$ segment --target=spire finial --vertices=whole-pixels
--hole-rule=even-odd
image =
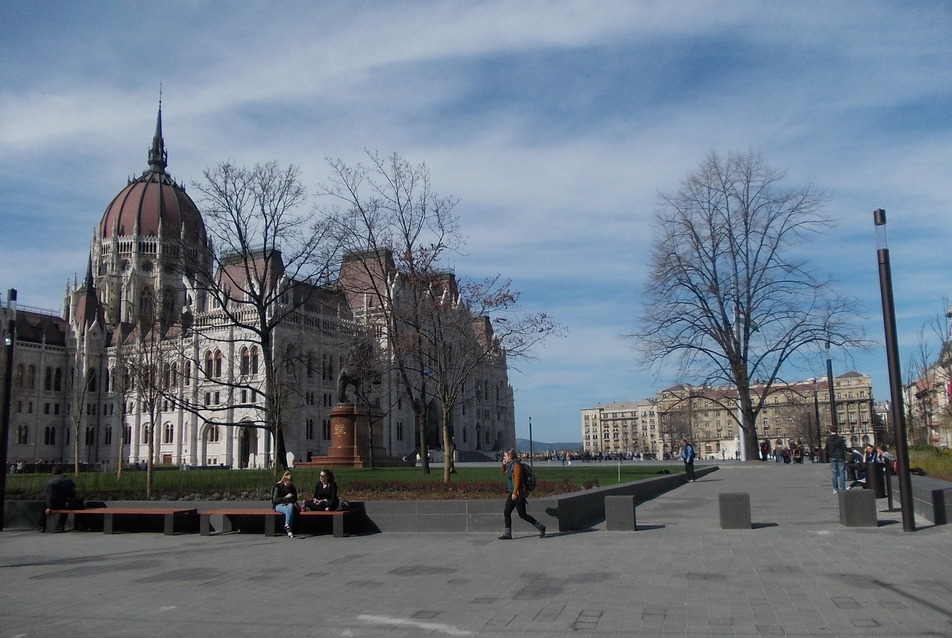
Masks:
[[[156,127],[152,145],[149,155],[149,165],[154,172],[165,172],[167,165],[167,152],[164,145],[164,141],[162,133],[162,85],[160,84],[159,100]]]

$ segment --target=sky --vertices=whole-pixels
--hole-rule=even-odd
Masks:
[[[646,398],[679,381],[671,371],[646,372],[626,335],[636,331],[659,195],[673,192],[710,152],[758,151],[769,167],[786,172],[784,187],[810,185],[827,193],[826,212],[836,224],[804,250],[817,271],[834,274],[837,288],[858,298],[863,311],[856,321],[875,343],[868,352],[830,352],[835,375],[854,370],[872,375],[875,399],[889,399],[873,209],[885,208],[902,366],[915,355],[921,326],[943,316],[952,295],[952,174],[952,3],[944,1],[740,1],[434,2],[95,1],[0,2],[0,295],[16,287],[20,306],[60,310],[67,283],[85,272],[93,230],[112,197],[146,168],[160,94],[170,175],[188,187],[219,162],[296,164],[310,190],[329,179],[328,158],[356,165],[368,150],[426,164],[438,193],[454,197],[467,247],[449,263],[460,277],[479,279],[499,273],[512,280],[524,311],[550,313],[565,330],[509,370],[515,396],[517,436],[548,442],[581,440],[580,409]],[[786,374],[799,379],[825,375],[825,359]]]

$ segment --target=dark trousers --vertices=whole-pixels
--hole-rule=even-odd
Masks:
[[[694,462],[692,458],[692,460],[685,460],[684,462],[686,474],[689,481],[695,480]]]
[[[514,499],[511,493],[507,497],[504,512],[505,529],[511,529],[512,525],[512,511],[516,508],[519,517],[532,525],[537,527],[538,523],[536,519],[527,513],[526,508],[526,497],[521,497]]]

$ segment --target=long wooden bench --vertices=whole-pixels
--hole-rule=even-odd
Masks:
[[[171,535],[177,531],[194,531],[197,515],[197,508],[140,508],[118,507],[99,507],[79,510],[52,510],[50,515],[46,517],[46,531],[51,534],[54,530],[55,522],[60,514],[72,514],[74,518],[74,529],[83,529],[87,527],[80,519],[98,517],[102,519],[102,529],[105,534],[114,534],[126,521],[147,518],[161,517],[163,522],[163,531],[165,535]]]
[[[283,514],[271,509],[257,508],[221,508],[223,509],[204,510],[199,513],[200,521],[199,526],[201,535],[207,536],[211,534],[211,516],[222,516],[222,523],[221,534],[236,531],[242,531],[243,524],[254,521],[256,527],[258,522],[263,521],[264,531],[264,536],[274,536],[283,520]],[[361,511],[360,508],[340,511],[300,511],[295,515],[301,517],[331,516],[333,523],[332,529],[334,537],[340,538],[345,536],[346,528],[345,522],[349,522],[353,515]]]

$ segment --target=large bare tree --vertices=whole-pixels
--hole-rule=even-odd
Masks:
[[[462,245],[455,213],[456,199],[441,196],[432,188],[429,171],[425,165],[414,165],[396,155],[385,158],[368,151],[366,164],[350,166],[339,160],[330,160],[332,176],[318,191],[333,202],[330,211],[335,221],[335,233],[346,255],[342,269],[342,280],[346,274],[346,295],[362,320],[378,330],[390,370],[412,408],[420,441],[420,459],[423,473],[429,473],[427,449],[427,413],[435,392],[424,347],[423,332],[427,318],[425,308],[432,281],[444,270],[441,264],[447,253]]]
[[[289,362],[283,361],[284,351],[276,341],[276,330],[304,307],[321,282],[325,282],[337,252],[328,232],[328,226],[313,209],[305,209],[307,194],[296,166],[284,168],[273,162],[248,168],[225,162],[204,172],[205,181],[195,185],[200,192],[206,226],[214,251],[198,260],[210,262],[215,275],[204,280],[209,310],[190,327],[194,332],[209,340],[249,342],[260,347],[264,380],[262,388],[232,384],[232,390],[260,391],[264,396],[258,426],[267,430],[274,441],[276,464],[286,467],[285,425],[281,416],[286,388],[279,387],[282,371]],[[227,374],[217,381],[228,386]]]
[[[784,174],[770,168],[756,151],[721,155],[712,153],[683,180],[677,192],[661,195],[645,293],[646,301],[635,338],[644,365],[659,372],[667,364],[676,361],[680,378],[691,378],[694,385],[729,383],[737,389],[736,409],[731,411],[744,434],[747,451],[757,449],[756,419],[782,369],[796,355],[809,355],[828,342],[839,347],[859,347],[865,344],[854,322],[859,310],[856,302],[837,293],[830,278],[812,271],[798,251],[801,243],[830,226],[830,221],[823,213],[824,196],[809,186],[788,188],[781,185]],[[755,381],[764,387],[758,398],[752,395],[751,386]]]

